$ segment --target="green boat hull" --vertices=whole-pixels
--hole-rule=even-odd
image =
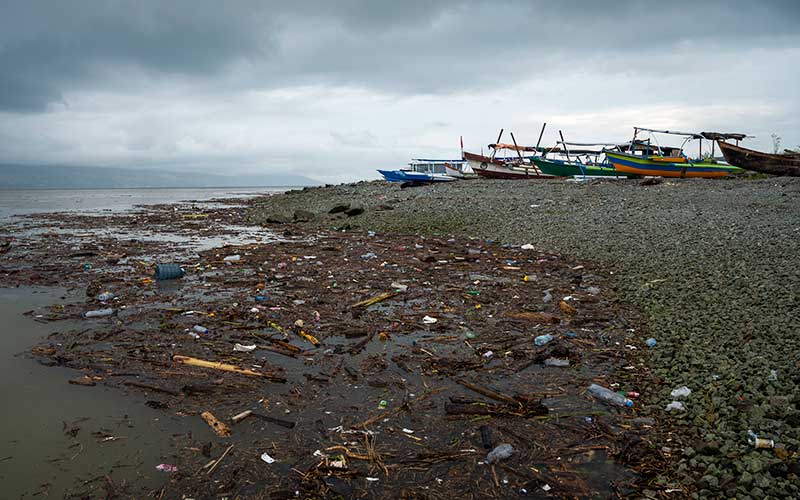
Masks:
[[[593,165],[581,165],[574,163],[546,160],[548,159],[534,158],[533,160],[536,165],[544,174],[562,177],[583,176],[602,176],[615,177],[634,178],[639,176],[621,173],[612,167],[604,167]]]

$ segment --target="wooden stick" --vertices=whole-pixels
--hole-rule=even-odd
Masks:
[[[253,410],[246,410],[244,411],[231,417],[231,421],[234,423],[238,423],[245,419],[253,414]]]
[[[215,433],[221,437],[229,437],[231,433],[229,427],[225,424],[216,418],[214,415],[207,411],[203,412],[201,416],[206,423],[215,431]]]
[[[394,292],[386,292],[375,296],[361,301],[354,304],[350,306],[351,308],[366,307],[377,303],[387,299],[395,296],[397,294]]]
[[[212,467],[208,470],[207,475],[209,475],[212,473],[225,457],[234,446],[233,444],[227,448],[216,462]]]
[[[266,377],[267,374],[237,367],[229,364],[209,361],[182,355],[174,355],[172,359],[176,362],[192,366],[214,369],[229,372],[258,377]]]
[[[468,382],[460,379],[455,381],[461,385],[475,392],[483,395],[492,399],[510,404],[517,405],[521,405],[518,401],[511,397],[473,384]]]

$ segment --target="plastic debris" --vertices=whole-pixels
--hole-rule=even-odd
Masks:
[[[237,343],[235,343],[233,349],[234,351],[239,352],[251,352],[255,350],[257,346],[255,344],[251,345],[245,345]]]
[[[272,464],[273,463],[277,461],[269,455],[269,454],[265,452],[260,457],[262,461],[268,464]]]
[[[756,448],[775,448],[774,440],[760,437],[751,430],[747,430],[747,440],[750,445]]]
[[[665,411],[671,412],[672,411],[686,411],[686,407],[685,406],[682,402],[678,401],[674,401],[670,403],[665,407]]]
[[[96,310],[88,311],[82,315],[86,318],[89,318],[109,316],[113,314],[114,310],[111,308],[100,309]]]
[[[200,334],[205,334],[209,333],[207,328],[200,325],[195,325],[192,329],[193,332]]]
[[[525,250],[533,250],[535,249],[534,245],[530,244],[525,244],[521,246],[520,249]]]
[[[267,297],[264,295],[256,295],[253,297],[256,302],[265,302],[267,301]]]
[[[426,324],[433,324],[438,322],[438,319],[437,319],[427,315],[423,317],[423,323]]]
[[[495,463],[508,458],[513,454],[514,450],[511,444],[504,443],[499,445],[486,455],[485,463],[490,464]]]
[[[241,260],[241,256],[238,254],[234,254],[236,255],[230,255],[223,258],[224,263],[225,262],[238,262]]]
[[[593,295],[596,295],[600,293],[601,292],[600,288],[592,286],[591,286],[586,289],[586,291],[589,293]]]
[[[544,290],[544,294],[543,299],[542,299],[544,303],[548,303],[552,301],[553,299],[550,288],[546,290]]]
[[[768,381],[771,382],[776,382],[778,379],[778,374],[777,370],[771,368],[769,376],[767,378]]]
[[[651,348],[655,347],[657,344],[657,342],[655,338],[648,338],[646,341],[646,345]]]
[[[154,276],[157,280],[166,280],[177,279],[183,277],[186,271],[180,266],[176,264],[172,263],[166,264],[160,264],[156,265],[155,269]]]
[[[391,286],[391,288],[397,292],[406,292],[408,288],[408,285],[397,283],[399,282],[392,282],[390,286]]]
[[[483,353],[482,357],[487,358],[491,358],[493,355],[494,354],[493,351],[489,350],[491,351],[485,351],[487,352]]]
[[[624,396],[599,385],[595,384],[591,384],[588,389],[589,393],[593,396],[607,403],[617,406],[632,407],[634,402]]]
[[[569,359],[548,358],[544,362],[544,366],[559,367],[569,367],[570,363]]]
[[[682,386],[680,387],[675,389],[671,391],[670,395],[674,398],[681,398],[688,397],[691,393],[693,391],[686,386]]]
[[[388,406],[388,402],[385,400],[380,400],[378,404],[378,408],[383,409],[384,409]]]
[[[97,296],[97,300],[104,302],[109,301],[115,298],[114,294],[110,292],[105,292],[103,293],[102,293]]]
[[[546,335],[541,335],[536,337],[534,340],[535,345],[540,346],[542,346],[548,343],[553,340],[553,336],[549,334],[544,334]]]
[[[162,471],[165,472],[176,472],[178,471],[178,467],[174,465],[162,463],[155,466],[156,470]]]

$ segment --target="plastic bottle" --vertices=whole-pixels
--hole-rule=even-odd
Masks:
[[[87,318],[99,317],[110,316],[115,311],[111,308],[106,308],[104,309],[94,310],[86,312],[83,317]]]
[[[195,325],[192,330],[193,330],[193,332],[200,334],[204,334],[208,333],[208,329],[200,325]]]
[[[541,335],[536,337],[534,340],[535,345],[540,346],[542,346],[548,343],[552,340],[553,340],[553,336],[549,334],[544,334],[546,335]]]
[[[109,292],[103,292],[97,296],[97,300],[104,302],[112,300],[115,297],[113,293]]]
[[[155,275],[154,275],[157,280],[168,280],[180,278],[184,276],[185,272],[179,265],[175,264],[157,264],[155,271]]]
[[[774,440],[765,438],[761,438],[756,435],[752,430],[748,430],[747,435],[748,443],[756,448],[774,448]]]
[[[624,396],[596,384],[591,384],[588,389],[589,393],[598,399],[612,405],[630,407],[634,404],[632,401]]]
[[[511,444],[501,444],[495,448],[487,454],[485,461],[488,465],[508,458],[513,454],[514,450]]]

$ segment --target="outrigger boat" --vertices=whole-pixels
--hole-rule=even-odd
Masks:
[[[732,134],[726,134],[731,138],[736,139],[737,143],[736,145],[725,142],[726,138],[722,137],[716,138],[717,143],[727,162],[733,165],[749,170],[773,175],[794,176],[800,176],[800,153],[787,150],[782,154],[770,154],[757,151],[739,146],[738,142],[741,138],[732,137]],[[705,135],[710,133],[702,133]]]
[[[710,178],[723,177],[733,174],[742,172],[743,168],[718,162],[713,158],[702,158],[702,141],[705,137],[701,134],[634,127],[634,135],[629,152],[618,152],[606,151],[606,157],[616,170],[623,173],[640,175],[685,178]],[[658,144],[652,145],[647,141],[648,146],[641,156],[634,154],[637,141],[637,136],[640,131],[654,133],[670,134],[684,137],[684,141],[680,148],[662,147]],[[683,151],[686,145],[691,140],[700,140],[700,159],[692,159],[686,156]]]
[[[533,156],[523,156],[522,152],[538,151],[538,147],[518,146],[512,132],[511,135],[513,144],[505,144],[499,142],[503,134],[502,128],[496,143],[487,145],[492,151],[490,156],[462,151],[462,157],[479,177],[498,179],[530,180],[535,179],[554,179],[554,176],[543,174],[533,162]],[[516,151],[518,157],[498,157],[497,152],[503,150]]]
[[[412,159],[409,163],[409,168],[396,170],[377,170],[388,182],[422,184],[453,181],[457,178],[448,174],[446,165],[454,165],[456,170],[465,167],[467,163],[462,160],[443,160],[421,159]]]
[[[605,143],[584,143],[566,142],[561,131],[558,131],[562,141],[557,141],[556,146],[539,157],[532,158],[535,164],[545,174],[561,177],[575,177],[588,178],[592,177],[623,178],[636,178],[635,174],[624,174],[619,172],[606,160],[600,161],[608,149],[620,151],[629,144]],[[547,158],[547,155],[553,152],[565,156],[566,160]],[[571,145],[582,148],[591,147],[602,147],[600,151],[592,149],[570,149]]]

